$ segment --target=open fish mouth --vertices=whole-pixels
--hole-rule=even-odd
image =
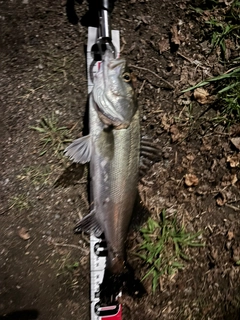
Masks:
[[[121,66],[126,65],[126,61],[123,59],[119,59],[119,58],[117,59],[113,59],[108,62],[110,64],[108,65],[111,69]]]

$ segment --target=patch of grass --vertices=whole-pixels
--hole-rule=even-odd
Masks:
[[[20,194],[21,195],[14,196],[9,199],[9,203],[10,205],[9,209],[15,208],[19,210],[19,211],[26,210],[30,209],[31,205],[30,206],[30,201],[28,199],[26,195]]]
[[[219,115],[212,119],[212,120],[223,123],[229,125],[240,121],[240,67],[236,67],[225,73],[216,77],[211,78],[200,82],[194,86],[186,89],[182,91],[183,93],[201,87],[212,84],[213,83],[215,87],[213,91],[216,95],[215,106],[217,106],[219,111]]]
[[[187,232],[184,228],[184,226],[179,226],[177,222],[176,216],[172,219],[167,219],[164,209],[159,217],[159,221],[149,218],[145,227],[141,229],[142,241],[137,250],[136,255],[141,258],[146,266],[147,271],[142,280],[143,280],[150,276],[152,277],[152,290],[154,294],[159,284],[160,277],[166,275],[170,276],[175,274],[179,270],[184,269],[184,261],[188,261],[192,258],[187,255],[187,249],[190,247],[197,247],[204,246],[204,244],[199,242],[197,238],[202,233],[200,232],[193,234]]]
[[[210,28],[204,28],[211,40],[212,50],[220,47],[221,54],[221,58],[225,61],[229,60],[229,55],[226,49],[230,47],[238,48],[240,35],[239,36],[240,24],[239,25],[240,17],[240,1],[238,0],[229,1],[228,3],[224,1],[209,1],[203,1],[200,7],[195,8],[190,5],[190,9],[204,17],[204,21]]]
[[[222,56],[224,60],[227,60],[226,49],[227,45],[226,44],[226,40],[228,39],[232,39],[235,43],[238,38],[237,32],[240,28],[239,24],[234,25],[229,23],[230,22],[223,21],[221,22],[213,18],[210,20],[205,22],[210,25],[211,29],[211,43],[213,47],[213,49],[217,47],[220,47]]]
[[[22,180],[29,181],[35,186],[39,186],[42,187],[50,184],[50,178],[52,171],[51,167],[49,166],[42,166],[35,167],[31,166],[23,169],[22,173],[17,176],[18,179],[22,181]]]
[[[44,155],[46,152],[50,151],[54,153],[54,154],[61,155],[61,153],[64,149],[65,142],[66,143],[73,141],[68,137],[69,131],[66,127],[62,127],[58,126],[58,120],[53,113],[50,118],[42,118],[39,124],[39,126],[31,126],[30,128],[37,131],[41,135],[40,142],[41,140],[42,150],[40,156]]]
[[[224,64],[230,68],[230,70],[218,76],[200,82],[194,86],[182,91],[183,93],[204,86],[212,85],[209,90],[214,97],[214,107],[217,111],[217,116],[212,119],[210,119],[216,122],[228,126],[240,121],[240,69],[239,65],[240,59],[238,56],[236,59],[236,53],[239,49],[240,45],[239,41],[240,37],[240,0],[235,0],[227,2],[214,1],[215,4],[205,1],[211,8],[211,15],[209,12],[208,7],[205,7],[207,17],[211,16],[206,22],[210,27],[210,33],[211,43],[213,48],[220,48]],[[231,61],[231,65],[228,61],[231,57],[231,51],[234,52],[233,58]],[[196,12],[204,15],[204,10],[195,10]]]
[[[75,261],[76,262],[70,261],[72,260],[68,257],[70,256],[68,254],[64,259],[63,263],[62,263],[56,276],[62,279],[61,281],[64,281],[64,286],[66,286],[70,289],[74,291],[79,289],[79,280],[78,280],[80,272],[80,263]]]
[[[72,272],[79,267],[80,263],[79,265],[79,262],[75,262],[71,264],[66,264],[65,267],[66,270],[70,272]]]
[[[63,262],[60,267],[59,270],[58,274],[57,272],[57,277],[62,276],[60,275],[72,274],[80,267],[80,263],[78,262],[74,262],[70,261],[69,255],[67,255],[63,260]]]

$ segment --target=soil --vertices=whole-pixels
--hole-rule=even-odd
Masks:
[[[52,138],[54,145],[40,143],[44,135],[30,127],[40,127],[40,119],[57,119],[57,127],[67,127],[68,139],[74,139],[82,134],[87,95],[85,47],[87,40],[88,3],[75,3],[75,16],[71,10],[71,1],[68,1],[68,16],[66,12],[66,1],[11,0],[0,2],[1,9],[0,20],[1,29],[0,122],[1,145],[0,208],[0,319],[26,319],[59,320],[90,319],[89,308],[89,238],[85,235],[74,235],[72,230],[75,223],[88,212],[87,170],[79,165],[71,165],[59,152],[67,143],[59,142],[60,129]],[[203,18],[208,19],[207,13],[202,16],[190,8],[204,3],[185,0],[168,1],[142,0],[116,1],[112,17],[112,28],[121,30],[122,56],[126,57],[136,76],[138,99],[142,114],[141,121],[142,134],[151,137],[161,151],[160,160],[152,166],[139,183],[139,191],[142,203],[152,217],[156,217],[164,208],[169,216],[175,214],[190,232],[202,231],[201,240],[206,246],[190,250],[192,258],[174,277],[163,278],[160,289],[152,296],[149,281],[144,282],[148,294],[138,300],[123,295],[123,319],[223,319],[232,320],[240,319],[240,268],[236,263],[240,258],[239,202],[240,198],[239,151],[231,141],[232,137],[238,137],[240,131],[237,125],[228,128],[211,120],[219,113],[208,103],[198,103],[191,92],[182,94],[182,90],[202,80],[226,71],[217,50],[211,51],[209,33]],[[137,275],[143,276],[144,267],[132,253],[139,236],[139,226],[130,227],[127,249],[129,262],[134,266]],[[22,310],[30,312],[20,313],[7,317],[9,313]],[[232,48],[229,54],[237,56],[236,50]]]

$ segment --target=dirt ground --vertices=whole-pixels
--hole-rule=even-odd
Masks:
[[[89,241],[86,235],[74,235],[72,230],[75,223],[88,212],[87,169],[71,164],[57,152],[63,148],[62,140],[58,143],[59,131],[52,139],[56,142],[54,146],[41,144],[42,134],[30,127],[39,127],[41,119],[56,119],[58,127],[67,127],[67,138],[74,139],[82,134],[84,113],[87,100],[87,86],[85,56],[87,37],[86,17],[87,3],[80,4],[76,2],[75,9],[81,23],[77,23],[76,16],[66,14],[66,1],[4,0],[0,2],[0,55],[0,132],[1,136],[0,221],[0,319],[82,320],[89,319]],[[123,295],[123,319],[143,320],[150,319],[219,319],[233,320],[240,319],[240,272],[236,262],[240,260],[240,226],[239,211],[240,192],[239,153],[229,139],[239,136],[240,132],[238,125],[227,128],[212,121],[217,112],[207,104],[197,102],[190,93],[182,94],[182,90],[204,79],[220,74],[225,71],[216,51],[211,52],[208,34],[202,19],[190,6],[204,5],[204,1],[170,0],[122,0],[116,2],[112,18],[112,27],[121,31],[122,56],[126,56],[137,79],[138,102],[141,108],[141,124],[142,134],[151,137],[161,150],[160,161],[154,164],[138,185],[141,200],[151,215],[155,216],[165,209],[168,215],[175,213],[189,231],[202,231],[201,240],[206,246],[192,250],[192,259],[183,270],[171,278],[162,279],[161,289],[152,295],[147,281],[145,284],[148,294],[138,301]],[[131,253],[139,235],[139,228],[130,228],[127,248],[129,261],[134,266],[137,275],[142,276],[142,265]],[[8,318],[3,315],[20,310],[31,311]],[[185,177],[190,177],[198,181],[187,187]],[[232,56],[240,54],[232,49]]]

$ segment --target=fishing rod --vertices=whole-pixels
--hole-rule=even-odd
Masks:
[[[97,30],[97,39],[92,49],[92,51],[96,56],[100,55],[101,59],[101,61],[105,51],[108,50],[112,52],[114,59],[116,56],[116,50],[112,42],[112,32],[111,28],[110,15],[113,9],[113,5],[115,0],[101,0],[101,3],[98,11],[99,19],[99,26]]]

